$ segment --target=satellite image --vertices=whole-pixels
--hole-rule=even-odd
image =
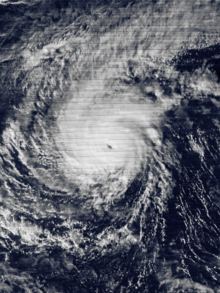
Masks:
[[[215,0],[32,0],[0,0],[0,293],[220,293],[220,0]]]

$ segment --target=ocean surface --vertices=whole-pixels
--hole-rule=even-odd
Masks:
[[[0,292],[9,293],[220,293],[220,1],[207,0],[191,1],[167,0],[144,1],[113,0],[101,1],[57,0],[7,1],[0,1]]]

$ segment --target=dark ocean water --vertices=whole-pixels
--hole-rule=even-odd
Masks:
[[[220,72],[219,5],[217,1],[186,2],[168,1],[122,1],[28,1],[1,1],[0,8],[0,202],[0,292],[90,293],[179,292],[220,293],[220,288],[220,153]]]

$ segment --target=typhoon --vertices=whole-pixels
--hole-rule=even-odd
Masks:
[[[220,7],[218,1],[176,1],[115,0],[111,1],[49,1],[35,0],[31,1],[0,1],[0,182],[0,292],[61,293],[181,293],[189,292],[210,293],[220,293],[220,226],[219,222],[220,212],[220,111],[220,37],[219,33]]]

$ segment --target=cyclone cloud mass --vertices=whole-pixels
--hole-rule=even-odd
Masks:
[[[161,145],[159,132],[154,128],[159,128],[159,109],[155,111],[155,106],[151,100],[147,96],[143,98],[143,95],[138,88],[135,90],[128,86],[118,87],[117,93],[107,85],[109,79],[99,79],[104,76],[100,74],[95,80],[83,84],[79,89],[69,93],[70,97],[70,101],[65,106],[62,113],[58,119],[59,132],[57,136],[56,140],[63,152],[67,162],[71,163],[71,169],[76,172],[79,176],[84,174],[88,178],[100,180],[102,176],[105,177],[111,174],[122,175],[123,180],[130,181],[137,173],[141,171],[141,166],[146,166],[146,161],[153,144],[158,146]]]
[[[46,293],[53,292],[114,293],[219,292],[220,288],[219,239],[220,235],[219,212],[220,175],[219,167],[220,125],[219,112],[220,102],[219,29],[220,7],[218,1],[143,1],[139,0],[99,1],[0,1],[0,77],[0,274],[0,292],[21,292]]]

